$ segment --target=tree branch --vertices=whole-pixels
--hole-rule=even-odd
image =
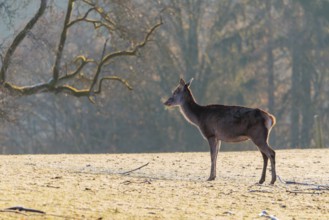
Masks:
[[[83,21],[86,19],[91,11],[95,10],[94,6],[93,8],[90,8],[85,14],[85,15],[79,18],[76,18],[78,19],[72,21],[67,24],[67,27],[69,27],[73,25],[78,22]]]
[[[129,82],[119,77],[115,76],[106,76],[108,77],[104,77],[100,79],[99,85],[98,89],[93,93],[97,94],[101,93],[102,89],[102,85],[103,81],[108,80],[115,80],[120,82],[128,88],[129,90],[133,90],[132,86],[128,83]]]
[[[63,29],[60,37],[60,41],[57,49],[54,67],[53,68],[53,79],[51,83],[54,85],[55,85],[59,77],[59,72],[61,60],[65,43],[67,35],[68,25],[70,21],[71,13],[72,13],[73,5],[74,0],[69,0],[67,8],[67,12],[65,17]]]
[[[104,27],[111,31],[115,30],[115,25],[113,21],[104,13],[103,9],[100,8],[95,4],[88,1],[83,1],[83,2],[91,7],[85,14],[85,15],[70,22],[69,22],[67,26],[69,27],[75,24],[76,23],[85,21],[84,22],[92,23],[93,24],[95,29],[97,29],[103,26]],[[107,23],[104,22],[100,20],[96,20],[90,19],[87,18],[90,12],[91,12],[94,11],[100,15]]]
[[[9,91],[14,93],[18,93],[20,95],[30,95],[35,94],[39,92],[49,92],[51,88],[50,83],[44,83],[31,86],[22,86],[22,87],[14,85],[8,82],[4,82],[3,85]]]
[[[160,16],[160,22],[155,25],[149,30],[144,38],[144,40],[135,46],[133,49],[129,50],[120,51],[109,54],[106,56],[104,58],[101,62],[102,65],[107,62],[111,59],[116,58],[114,57],[125,56],[132,56],[136,55],[137,51],[146,45],[147,42],[152,34],[157,28],[163,24],[162,19]]]
[[[85,18],[86,19],[80,20],[83,21],[90,23],[92,23],[93,24],[95,29],[97,29],[101,27],[104,27],[111,31],[112,31],[116,28],[114,28],[103,22],[98,20],[94,20]]]
[[[92,7],[100,14],[102,18],[113,26],[115,27],[116,26],[114,22],[105,14],[103,9],[99,7],[98,8],[96,4],[91,2],[87,0],[83,0],[83,2]]]
[[[77,97],[89,96],[90,94],[90,93],[89,89],[78,89],[72,86],[66,85],[62,85],[64,86],[60,86],[53,88],[53,90],[55,93],[59,93],[63,92],[74,96]]]
[[[73,71],[65,75],[60,75],[60,67],[69,27],[80,21],[86,20],[91,11],[95,11],[101,15],[103,19],[111,25],[113,24],[104,12],[102,8],[100,8],[86,0],[82,1],[92,7],[82,17],[72,21],[70,21],[73,8],[73,2],[76,0],[69,0],[65,17],[63,27],[55,56],[55,61],[52,70],[52,76],[50,80],[46,82],[29,86],[18,86],[6,81],[6,73],[14,52],[17,47],[23,40],[27,34],[32,28],[37,21],[44,12],[46,7],[47,0],[41,0],[41,4],[39,10],[26,26],[15,38],[13,42],[10,46],[3,60],[3,63],[0,74],[0,83],[10,92],[20,95],[29,95],[46,92],[59,93],[64,93],[79,97],[85,96],[90,98],[93,94],[98,94],[102,92],[103,82],[112,80],[120,82],[130,90],[132,90],[132,88],[126,80],[116,76],[105,76],[100,78],[103,66],[108,64],[111,59],[122,56],[135,56],[139,49],[143,48],[149,40],[151,36],[162,23],[162,18],[160,18],[160,22],[156,24],[148,30],[141,42],[129,49],[106,54],[107,40],[105,41],[99,63],[92,59],[89,59],[82,55],[76,57],[75,61],[76,65]],[[91,72],[92,77],[88,83],[87,88],[79,89],[73,86],[65,84],[68,80],[75,79],[82,71],[88,63],[94,63],[96,67],[92,73]],[[98,88],[93,89],[98,82]]]
[[[78,74],[79,74],[86,64],[94,62],[96,62],[92,59],[87,59],[86,57],[82,56],[78,56],[75,60],[74,62],[79,62],[77,61],[81,60],[81,62],[79,66],[72,72],[66,75],[59,78],[58,81],[62,83],[62,82],[73,78]]]
[[[10,63],[12,56],[19,45],[24,39],[29,31],[30,31],[44,13],[47,5],[47,0],[41,0],[40,2],[40,6],[38,11],[34,16],[26,25],[23,30],[20,31],[15,38],[12,43],[9,47],[3,59],[2,68],[1,66],[0,75],[0,84],[4,83],[6,79],[6,73]]]
[[[133,49],[129,50],[120,51],[112,53],[109,54],[104,57],[103,58],[99,64],[95,73],[93,81],[90,87],[90,90],[91,92],[94,86],[98,81],[99,76],[101,72],[102,67],[110,60],[117,57],[124,56],[132,56],[136,54],[138,50],[144,47],[152,34],[157,28],[163,24],[162,19],[163,18],[161,18],[159,23],[158,23],[151,28],[147,33],[145,36],[143,41],[136,45]]]
[[[103,48],[103,50],[101,55],[101,59],[102,61],[104,57],[106,52],[107,43],[109,39],[108,37],[105,41]]]

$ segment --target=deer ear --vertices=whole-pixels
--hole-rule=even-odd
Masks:
[[[194,78],[192,78],[189,80],[190,81],[185,84],[188,88],[190,86]]]
[[[181,84],[179,85],[185,86],[187,84],[185,82],[181,77],[179,83]]]

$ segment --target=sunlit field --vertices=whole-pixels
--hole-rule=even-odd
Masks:
[[[314,150],[277,150],[277,173],[279,177],[274,186],[270,185],[270,172],[268,172],[265,184],[261,185],[256,184],[260,178],[262,165],[262,158],[259,152],[220,152],[218,160],[217,180],[210,182],[205,181],[208,177],[210,170],[210,162],[209,153],[171,153],[149,154],[55,155],[44,155],[0,156],[0,219],[267,219],[329,219],[329,149]],[[18,207],[23,207],[20,212]]]

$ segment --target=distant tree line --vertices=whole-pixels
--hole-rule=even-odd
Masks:
[[[178,82],[179,77],[194,78],[191,88],[198,102],[202,104],[217,103],[258,107],[268,110],[278,118],[270,141],[274,148],[302,148],[317,147],[315,127],[319,127],[324,134],[328,132],[329,112],[329,2],[319,0],[308,1],[300,0],[240,0],[204,1],[200,0],[184,1],[172,0],[150,1],[134,1],[130,0],[116,1],[82,1],[68,1],[64,6],[58,3],[43,1],[17,3],[18,1],[0,1],[1,25],[7,27],[10,37],[0,38],[1,60],[0,64],[1,100],[0,114],[3,118],[0,147],[4,153],[85,153],[128,152],[198,151],[207,150],[207,145],[194,127],[188,125],[177,111],[165,109],[162,103]],[[236,150],[253,149],[253,145],[248,143],[223,145],[224,150]],[[38,6],[28,19],[22,19],[20,12],[32,5]],[[319,118],[320,126],[314,124],[315,114]],[[323,144],[329,141],[328,135],[323,135]],[[27,26],[33,20],[33,26]]]

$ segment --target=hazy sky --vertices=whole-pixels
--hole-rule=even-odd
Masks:
[[[15,0],[10,1],[8,0],[0,0],[0,45],[2,44],[4,40],[8,40],[13,34],[13,33],[18,31],[32,18],[35,13],[39,8],[40,4],[40,0],[27,0],[29,1]],[[12,24],[9,24],[8,16],[6,16],[6,14],[2,5],[11,5],[10,9],[15,11],[16,11],[14,19],[12,20]],[[67,4],[67,0],[57,0],[53,2],[52,1],[48,1],[48,5],[50,5],[51,4],[61,8],[61,9],[65,8],[66,4]]]
[[[2,43],[4,39],[6,39],[12,35],[15,31],[18,31],[21,26],[25,25],[28,21],[38,9],[39,5],[39,1],[37,0],[29,0],[27,4],[22,4],[23,1],[13,1],[11,4],[10,1],[2,0],[0,0],[0,13],[1,13],[0,20],[0,44]],[[2,1],[5,5],[9,5],[12,4],[12,7],[10,7],[10,10],[12,10],[16,11],[14,15],[14,19],[12,19],[12,23],[9,23],[9,20],[7,15],[4,10],[3,5],[1,8],[1,6]]]

